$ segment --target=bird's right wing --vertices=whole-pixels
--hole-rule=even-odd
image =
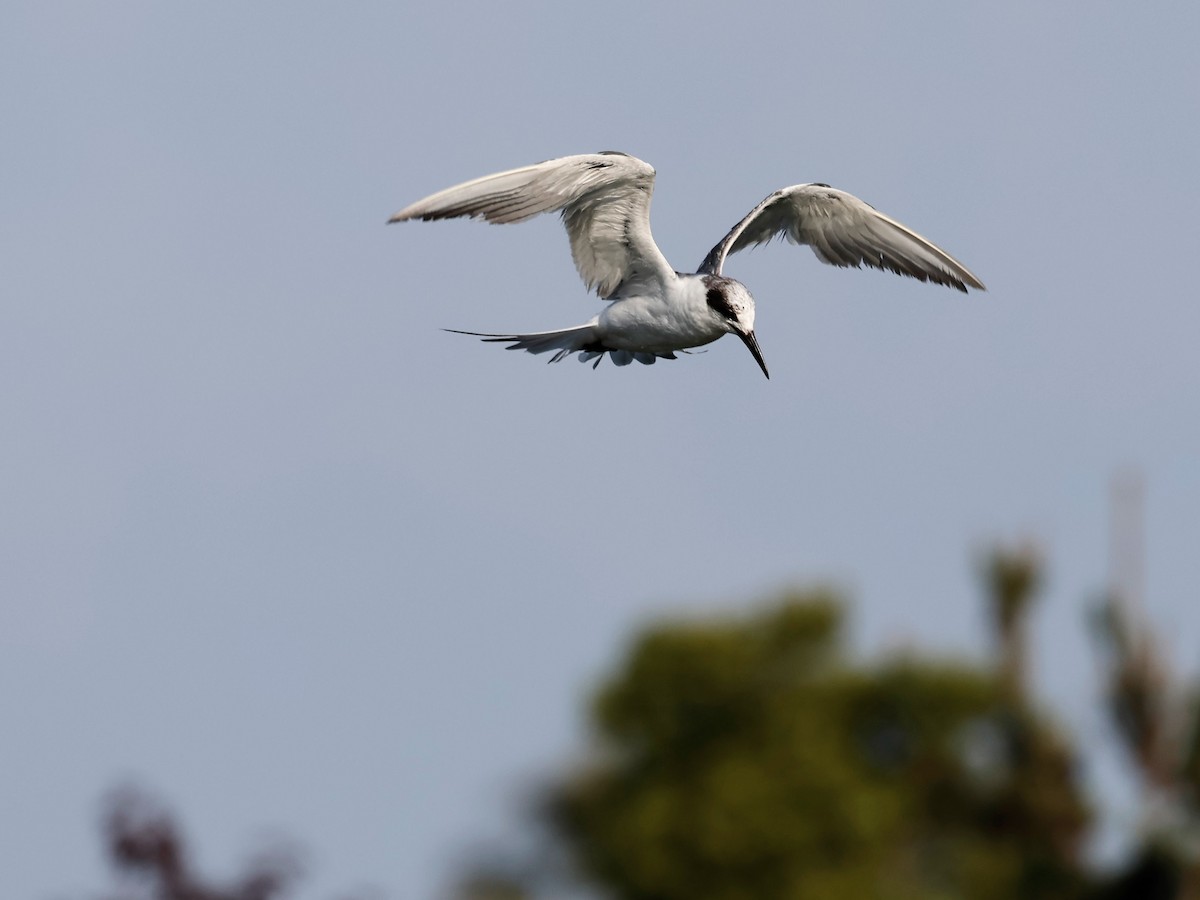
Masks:
[[[748,246],[765,243],[776,237],[784,236],[793,243],[809,245],[821,261],[840,267],[859,267],[863,265],[953,287],[966,293],[968,286],[983,291],[984,284],[963,265],[935,244],[851,194],[823,184],[815,183],[791,186],[772,193],[747,214],[709,253],[700,267],[700,273],[720,274],[726,257]]]
[[[544,212],[560,211],[569,236],[573,258],[582,280],[602,297],[610,297],[622,283],[663,283],[674,275],[672,269],[653,240],[648,216],[656,171],[648,164],[624,153],[608,152],[564,157],[472,180],[439,192],[409,206],[392,216],[389,222],[467,217],[481,218],[493,223],[518,223]]]

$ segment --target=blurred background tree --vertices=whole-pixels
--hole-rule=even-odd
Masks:
[[[1105,885],[1101,897],[1178,898],[1182,900],[1200,900],[1200,697],[1193,686],[1186,686],[1172,669],[1164,644],[1146,623],[1143,611],[1143,484],[1140,474],[1126,470],[1113,480],[1109,587],[1095,607],[1092,618],[1092,633],[1102,665],[1106,702],[1115,732],[1139,787],[1142,811],[1136,850],[1128,866]]]
[[[1158,646],[1148,630],[1134,625],[1127,606],[1108,596],[1096,620],[1114,723],[1145,788],[1145,819],[1129,863],[1117,873],[1098,873],[1083,854],[1092,818],[1079,778],[1077,749],[1029,694],[1027,630],[1045,568],[1034,546],[992,549],[979,565],[995,650],[991,663],[941,659],[909,652],[873,665],[854,661],[845,653],[843,600],[830,590],[790,594],[763,611],[720,618],[659,623],[640,634],[591,704],[592,751],[588,760],[547,788],[537,805],[537,822],[567,858],[566,875],[547,890],[544,867],[480,869],[462,883],[464,900],[562,895],[573,878],[604,896],[628,900],[758,900],[842,897],[907,898],[1086,898],[1091,900],[1199,898],[1200,750],[1196,698],[1173,687]]]
[[[796,900],[837,897],[926,900],[1009,898],[1111,900],[1200,900],[1200,699],[1174,679],[1158,641],[1137,615],[1136,590],[1112,588],[1098,606],[1093,622],[1114,728],[1142,788],[1142,820],[1128,864],[1116,873],[1098,873],[1082,853],[1093,819],[1078,777],[1078,751],[1029,694],[1027,631],[1044,567],[1033,546],[993,549],[979,565],[994,642],[991,661],[944,660],[911,650],[877,662],[855,661],[845,649],[845,602],[833,591],[794,592],[755,612],[659,623],[638,634],[615,671],[598,689],[590,706],[591,752],[539,794],[533,830],[545,839],[534,854],[495,856],[466,870],[455,891],[458,900],[508,900],[587,895],[627,900]],[[106,843],[122,884],[113,900],[279,900],[290,895],[299,875],[296,853],[279,849],[255,857],[242,876],[221,887],[193,871],[176,821],[143,794],[125,789],[111,796],[104,819]]]
[[[1090,819],[1066,742],[1008,677],[1016,673],[968,663],[907,656],[872,666],[851,663],[843,650],[843,605],[833,593],[793,594],[763,613],[714,621],[659,625],[638,638],[625,662],[595,698],[592,720],[598,749],[593,759],[549,792],[544,812],[586,877],[616,897],[644,900],[854,897],[1080,897],[1084,883],[1079,850]],[[1018,560],[998,556],[989,570],[1007,658],[1020,658],[1014,635],[1037,578],[1013,579]]]
[[[106,849],[121,882],[118,892],[108,896],[115,900],[279,900],[289,894],[300,874],[299,858],[295,850],[281,845],[257,854],[246,867],[242,875],[223,885],[205,879],[193,868],[182,831],[175,818],[145,792],[132,787],[123,787],[109,796],[103,818],[103,827]]]

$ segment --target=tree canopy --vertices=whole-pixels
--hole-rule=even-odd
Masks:
[[[903,657],[872,665],[853,664],[843,651],[843,605],[831,593],[792,594],[765,611],[710,621],[659,625],[643,634],[593,703],[597,750],[592,760],[551,791],[546,815],[571,847],[582,872],[617,896],[634,900],[765,900],[862,896],[905,898],[1069,897],[1078,892],[1078,851],[1089,813],[1073,776],[1072,756],[1054,728],[1027,705],[1008,696],[997,673],[977,664]]]

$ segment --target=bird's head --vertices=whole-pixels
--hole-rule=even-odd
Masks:
[[[709,275],[705,277],[706,299],[710,312],[727,332],[737,335],[746,345],[769,380],[769,373],[754,333],[755,306],[753,297],[744,285],[732,279]]]

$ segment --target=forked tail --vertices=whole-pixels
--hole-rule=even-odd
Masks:
[[[660,353],[613,348],[605,345],[598,335],[595,322],[562,330],[523,334],[492,334],[446,329],[452,333],[479,337],[486,342],[509,343],[508,350],[524,350],[533,354],[555,351],[549,362],[555,363],[578,351],[581,363],[595,360],[593,368],[597,367],[605,354],[609,354],[615,366],[625,366],[635,360],[646,365],[653,364],[658,358],[675,359],[675,354],[669,351]]]

